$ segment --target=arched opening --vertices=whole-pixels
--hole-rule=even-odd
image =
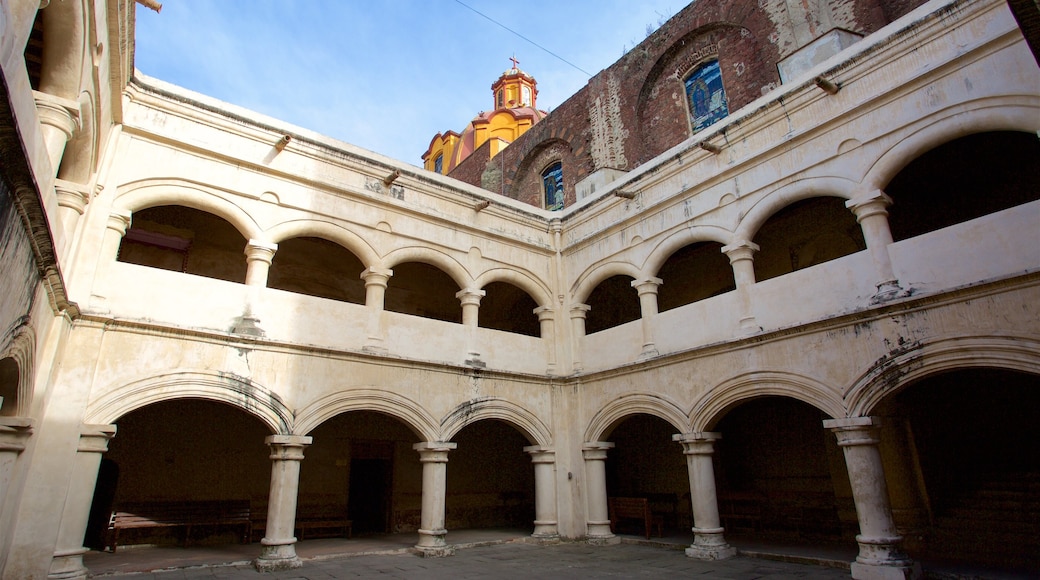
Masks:
[[[590,294],[586,302],[590,307],[586,320],[586,334],[591,334],[642,318],[637,290],[631,286],[632,278],[624,275],[615,275],[601,282]]]
[[[180,545],[249,542],[256,507],[267,501],[271,474],[269,449],[263,440],[271,433],[262,421],[231,405],[201,399],[177,399],[150,404],[127,414],[116,421],[118,435],[112,439],[105,457],[109,462],[100,470],[95,495],[95,502],[111,501],[111,506],[93,505],[94,523],[86,536],[101,544],[90,547],[101,549],[134,544]],[[117,536],[95,526],[107,527],[108,517],[97,517],[115,511],[129,513],[158,524],[120,530]],[[206,523],[189,526],[183,524],[193,518]]]
[[[538,337],[540,333],[540,324],[537,316],[534,312],[538,305],[525,291],[514,285],[504,282],[493,282],[484,286],[485,295],[481,300],[478,319],[478,323],[480,327]]]
[[[343,527],[311,525],[322,520],[350,520],[355,535],[411,532],[419,529],[422,491],[422,469],[418,455],[412,447],[419,439],[401,420],[381,413],[369,411],[353,411],[338,415],[326,421],[311,432],[313,443],[306,449],[301,468],[297,513],[297,538],[302,539],[344,534]]]
[[[658,307],[661,312],[675,308],[734,290],[735,286],[733,271],[727,256],[721,251],[722,245],[716,242],[699,242],[684,247],[673,253],[662,266],[657,275],[663,282],[658,291]]]
[[[1040,446],[1035,430],[1040,421],[1040,375],[997,369],[963,369],[930,376],[907,387],[884,401],[874,413],[890,426],[882,431],[882,450],[897,528],[910,540],[907,547],[916,559],[954,561],[1019,570],[1039,570],[1040,566]]]
[[[365,285],[360,276],[365,267],[355,255],[336,243],[316,237],[300,237],[281,241],[269,272],[267,287],[276,289],[357,304],[365,304],[366,294]]]
[[[524,435],[513,426],[503,421],[490,419],[477,421],[466,426],[452,439],[458,447],[450,453],[446,476],[445,518],[447,530],[497,528],[523,529],[525,534],[531,533],[535,516],[534,471],[530,456],[522,450],[530,443]]]
[[[630,499],[646,499],[652,517],[651,534],[657,534],[660,523],[661,535],[687,535],[692,526],[692,510],[688,470],[682,447],[671,439],[677,429],[662,418],[646,414],[634,414],[625,418],[610,431],[603,438],[616,444],[608,454],[606,464],[608,506],[615,534],[646,536],[646,522],[622,517],[614,508],[615,498]]]
[[[973,134],[948,142],[925,153],[910,163],[892,179],[884,191],[894,200],[888,214],[893,240],[899,241],[1040,199],[1040,162],[1040,142],[1035,133],[1004,131]]]
[[[14,358],[6,357],[0,360],[0,416],[10,417],[18,415],[19,393],[20,374],[18,365]]]
[[[242,234],[224,219],[206,212],[182,206],[159,206],[137,211],[133,215],[132,226],[126,233],[121,242],[118,257],[119,261],[239,283],[244,283],[247,267],[244,252],[246,241]]]
[[[830,544],[853,545],[858,523],[844,459],[833,434],[822,426],[826,415],[808,404],[792,399],[770,396],[747,401],[732,409],[720,420],[714,430],[723,434],[715,446],[714,461],[721,521],[728,537],[776,540],[786,543],[807,545]]]
[[[461,289],[450,276],[435,266],[419,262],[407,262],[393,266],[393,275],[389,280],[385,295],[385,310],[450,322],[461,323],[462,319],[461,303],[455,294]]]
[[[866,249],[862,231],[852,212],[845,207],[843,199],[835,197],[815,197],[792,203],[770,217],[757,232],[753,241],[762,248],[755,255],[754,263],[756,280],[762,281],[829,261]]]

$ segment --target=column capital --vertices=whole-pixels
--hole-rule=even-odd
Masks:
[[[103,453],[108,450],[108,442],[115,436],[117,429],[116,425],[102,424],[83,424],[80,429],[80,438],[77,452],[86,452]]]
[[[486,291],[470,288],[466,288],[456,293],[454,297],[458,298],[463,306],[468,305],[479,305],[482,298],[486,295]]]
[[[66,141],[71,139],[81,125],[80,120],[81,115],[79,102],[38,91],[33,91],[34,98],[41,124],[58,128],[66,137]]]
[[[587,304],[573,304],[570,309],[570,317],[573,319],[584,319],[587,317],[587,313],[591,310],[591,306]]]
[[[862,222],[866,218],[876,215],[888,216],[887,207],[893,203],[892,199],[882,191],[878,189],[858,195],[846,201],[845,206],[855,214],[858,222]]]
[[[121,238],[130,227],[132,223],[132,212],[124,209],[114,209],[109,216],[106,225],[107,229],[117,232]]]
[[[862,445],[877,445],[880,441],[880,419],[876,417],[852,417],[846,418],[823,420],[823,426],[836,434],[838,445],[844,447]]]
[[[26,417],[0,417],[0,452],[9,451],[20,452],[24,450],[26,440],[32,435],[34,423],[33,419]]]
[[[271,435],[266,437],[264,441],[266,445],[287,446],[307,446],[311,444],[314,439],[310,436],[278,434],[276,435]]]
[[[386,288],[389,278],[393,276],[393,269],[370,267],[362,271],[359,277],[364,280],[366,285],[378,285]]]
[[[722,247],[721,251],[729,257],[731,264],[736,261],[743,260],[749,260],[753,259],[754,254],[760,250],[760,246],[748,240],[735,240],[728,244]]]
[[[607,457],[607,452],[611,449],[615,447],[615,443],[611,442],[596,441],[592,442],[586,442],[582,447],[583,458],[587,460],[605,460]]]
[[[269,446],[271,451],[269,457],[273,461],[302,461],[304,457],[304,448],[312,443],[312,439],[310,436],[288,435],[272,435],[265,438],[265,443]]]
[[[635,279],[630,283],[632,287],[636,289],[639,295],[647,294],[648,293],[657,294],[659,286],[663,284],[663,280],[661,278],[653,277],[648,277],[640,279]]]
[[[551,307],[547,306],[540,306],[534,309],[533,308],[533,313],[537,316],[539,321],[554,320],[554,315],[555,311]]]
[[[432,442],[423,442],[417,443],[412,446],[420,455],[420,462],[433,462],[446,463],[448,460],[447,453],[457,448],[457,443],[451,442],[441,442],[436,441]]]
[[[82,215],[92,196],[88,187],[78,183],[56,178],[54,183],[59,207],[65,207],[74,210],[77,214]]]
[[[248,260],[259,260],[270,264],[278,248],[277,244],[260,240],[250,239],[247,243],[244,252]]]
[[[547,446],[535,445],[533,446],[527,446],[523,447],[523,451],[531,455],[533,463],[555,463],[555,450]]]
[[[715,432],[691,432],[689,433],[679,433],[672,436],[673,441],[683,444],[684,454],[689,455],[711,455],[713,452],[714,443],[722,438],[721,433]]]

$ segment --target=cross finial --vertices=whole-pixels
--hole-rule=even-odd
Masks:
[[[518,69],[518,66],[519,62],[517,58],[516,59],[515,54],[508,60],[511,60],[513,64],[513,69]]]

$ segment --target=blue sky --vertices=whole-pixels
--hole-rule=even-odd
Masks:
[[[578,68],[593,75],[606,68],[686,4],[680,0],[164,0],[161,14],[137,6],[135,66],[141,73],[418,166],[431,139],[440,131],[461,131],[478,112],[492,108],[491,84],[512,65],[508,57],[516,55],[522,68],[538,80],[538,108],[552,110],[586,84],[590,77]],[[506,26],[563,59],[557,58],[512,32],[497,26],[467,6]]]

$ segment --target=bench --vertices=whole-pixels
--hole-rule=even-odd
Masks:
[[[197,501],[151,502],[123,505],[111,514],[105,542],[105,549],[115,552],[119,542],[120,532],[124,530],[165,529],[183,529],[185,546],[192,543],[192,529],[200,527],[232,527],[240,529],[241,543],[249,543],[251,532],[250,505],[249,500],[225,500],[223,501]]]
[[[650,539],[652,527],[656,527],[658,537],[662,537],[663,519],[662,515],[652,514],[648,498],[613,497],[609,499],[608,506],[612,533],[616,533],[621,522],[635,520],[641,522],[645,532],[646,539]]]
[[[294,532],[298,540],[302,540],[308,537],[344,537],[348,539],[352,538],[352,520],[348,519],[337,514],[331,514],[321,506],[304,506],[298,508],[297,513]],[[252,509],[252,532],[254,541],[262,538],[266,532],[267,518],[267,507],[265,503]]]
[[[728,491],[718,493],[718,503],[720,519],[723,526],[727,531],[734,531],[741,529],[757,531],[761,530],[763,518],[763,507],[766,503],[766,497],[761,493],[754,491]]]

